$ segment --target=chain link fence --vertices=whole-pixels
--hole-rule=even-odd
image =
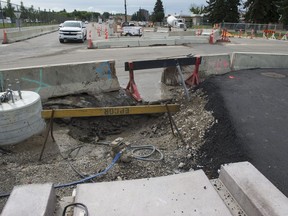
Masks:
[[[63,14],[60,13],[62,12],[56,12],[48,10],[40,10],[40,8],[36,9],[32,6],[30,7],[26,7],[22,4],[20,5],[4,2],[6,1],[0,1],[0,28],[18,27],[22,27],[42,25],[47,25],[58,24],[66,20],[68,18]]]
[[[220,28],[224,28],[228,30],[228,31],[232,31],[239,32],[240,30],[243,32],[251,32],[252,30],[253,29],[255,33],[260,33],[266,30],[280,31],[288,31],[288,26],[284,26],[283,24],[264,24],[246,23],[222,23]]]

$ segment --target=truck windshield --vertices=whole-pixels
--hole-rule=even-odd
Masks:
[[[80,23],[76,22],[67,22],[66,24],[65,22],[63,26],[66,27],[77,27],[81,28],[81,27]]]

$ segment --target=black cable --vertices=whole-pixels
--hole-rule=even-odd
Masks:
[[[70,206],[82,207],[84,210],[85,211],[84,216],[89,216],[89,214],[87,206],[81,203],[74,203],[67,205],[64,209],[62,215],[63,216],[65,216],[67,208],[72,207]]]
[[[4,194],[0,194],[0,198],[5,198],[10,196],[10,193],[2,193]]]

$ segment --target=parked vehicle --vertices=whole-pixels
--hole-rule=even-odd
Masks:
[[[67,41],[70,40],[79,41],[83,43],[86,40],[87,36],[87,31],[86,27],[82,21],[76,21],[72,20],[70,21],[66,21],[64,22],[62,27],[59,30],[59,39],[60,43],[64,43],[66,39]]]
[[[184,24],[184,19],[178,18],[178,19],[175,17],[170,15],[169,17],[168,15],[167,21],[169,29],[170,31],[171,29],[171,27],[183,29],[185,32],[187,29],[187,27],[185,23]]]
[[[60,23],[58,29],[59,29],[63,27],[63,23]]]
[[[136,26],[126,26],[122,27],[122,35],[127,36],[140,36],[140,38],[143,34],[143,30],[142,27]]]

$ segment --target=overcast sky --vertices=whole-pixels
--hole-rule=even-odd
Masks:
[[[124,0],[63,0],[22,0],[25,7],[30,7],[32,4],[36,10],[40,6],[40,10],[49,9],[56,11],[63,10],[64,8],[69,12],[73,11],[74,9],[79,10],[98,12],[103,13],[103,12],[118,13],[124,13]],[[206,5],[206,0],[162,0],[164,8],[166,14],[190,14],[189,9],[192,4],[197,5]],[[141,8],[152,12],[156,2],[156,0],[126,0],[127,6],[127,13],[131,15],[132,14]],[[21,0],[11,0],[11,3],[18,4],[20,5]]]

